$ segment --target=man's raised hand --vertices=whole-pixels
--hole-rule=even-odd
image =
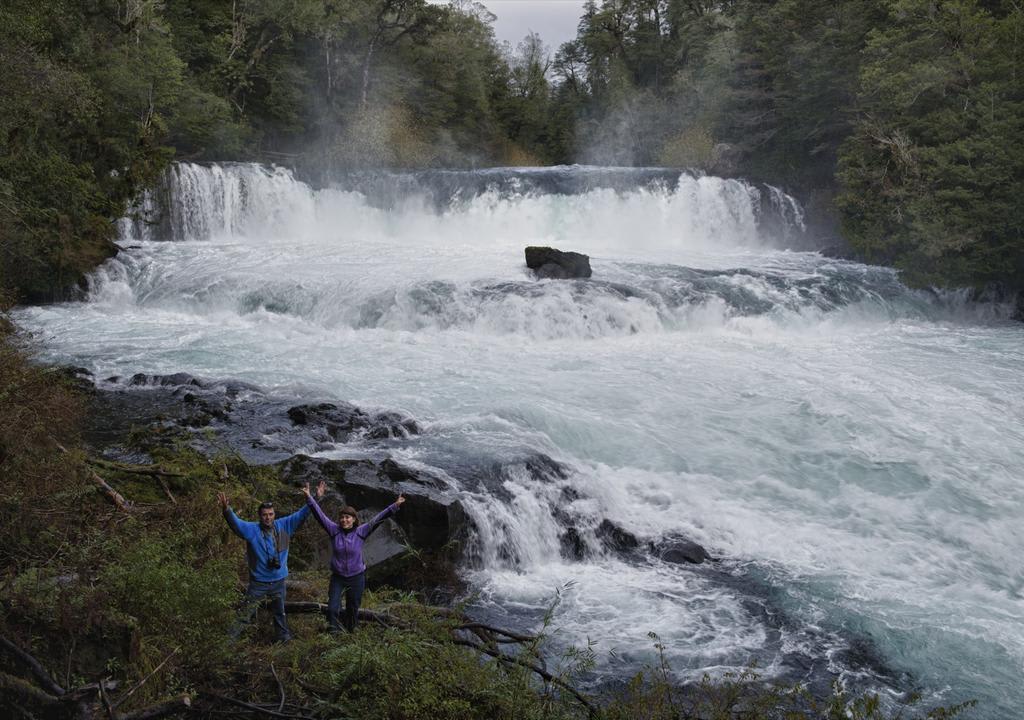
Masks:
[[[222,509],[227,509],[229,506],[229,501],[226,495],[223,491],[217,492],[217,498],[218,502]]]

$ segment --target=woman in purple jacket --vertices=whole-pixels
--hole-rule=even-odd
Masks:
[[[329,519],[310,492],[308,482],[303,489],[308,505],[319,522],[332,539],[331,578],[329,592],[327,616],[330,631],[338,631],[343,628],[353,633],[357,625],[358,611],[365,586],[365,565],[362,555],[363,544],[372,532],[388,517],[395,514],[406,499],[400,494],[394,503],[390,505],[368,522],[357,526],[358,518],[354,507],[346,506],[341,509],[337,524]],[[342,595],[346,597],[344,614],[339,625]],[[322,497],[326,485],[322,480],[317,489],[317,496]]]

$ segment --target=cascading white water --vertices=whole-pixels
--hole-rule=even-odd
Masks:
[[[1024,700],[1018,680],[1024,668],[1024,490],[1015,474],[1024,461],[1024,383],[1018,370],[1024,338],[1003,307],[970,303],[964,295],[910,292],[887,270],[777,249],[803,222],[798,202],[776,189],[688,174],[613,183],[589,168],[446,174],[444,193],[394,192],[384,201],[352,182],[316,191],[277,167],[180,164],[172,170],[166,187],[139,202],[144,221],[123,222],[127,251],[96,272],[88,302],[23,309],[19,321],[46,334],[49,357],[93,367],[99,376],[182,371],[252,381],[280,395],[338,399],[410,413],[424,426],[423,436],[394,450],[401,461],[445,470],[446,462],[483,458],[501,471],[455,483],[479,527],[470,574],[485,611],[532,623],[567,581],[554,621],[565,643],[596,639],[603,673],[650,658],[649,630],[660,634],[681,677],[742,667],[755,658],[767,673],[790,677],[829,672],[872,686],[919,687],[932,699],[981,698],[980,718],[1011,716]],[[606,519],[648,542],[678,533],[705,544],[723,562],[702,568],[682,568],[641,554],[630,559],[603,550],[598,536]],[[595,277],[589,282],[533,281],[523,266],[523,246],[543,243],[591,254]],[[570,525],[589,554],[584,561],[566,558],[562,538]],[[565,473],[537,472],[522,460],[541,454],[563,463]],[[566,178],[587,181],[567,193]]]

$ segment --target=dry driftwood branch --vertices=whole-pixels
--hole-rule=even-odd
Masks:
[[[33,675],[46,693],[53,696],[60,697],[66,692],[49,674],[37,659],[4,636],[0,635],[0,645],[31,671]]]
[[[285,690],[283,685],[272,661],[270,665],[271,672],[277,684],[280,697],[280,701],[277,708],[277,712],[281,712],[284,707],[286,699]]]
[[[104,707],[107,713],[109,720],[118,720],[118,716],[110,701],[109,697],[106,692],[105,685],[105,680],[101,680],[99,687],[99,694]]]
[[[166,482],[162,477],[157,477],[158,481],[165,494],[172,503],[173,504],[177,504],[176,498],[175,498]]]
[[[124,512],[130,512],[131,506],[129,502],[120,493],[115,490],[104,480],[100,476],[94,472],[90,471],[90,477],[93,482],[103,494],[107,496],[118,508]]]
[[[504,629],[477,622],[468,622],[454,627],[453,630],[466,630],[474,632],[481,631],[491,635],[499,635],[504,636],[504,639],[495,637],[494,641],[500,643],[527,643],[536,641],[539,637],[535,636],[518,634]]]
[[[130,512],[130,503],[119,493],[110,486],[106,481],[93,471],[89,470],[89,478],[96,486],[104,494],[120,509],[125,512]],[[58,443],[56,446],[64,455],[72,455],[67,449]]]

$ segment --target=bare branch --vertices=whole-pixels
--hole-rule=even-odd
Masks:
[[[285,690],[272,661],[270,665],[271,672],[274,678],[277,683],[280,696],[280,701],[277,710],[279,713],[283,710],[286,699]]]
[[[180,651],[180,647],[173,650],[160,664],[145,677],[113,703],[112,708],[114,710],[129,698],[151,678],[175,655]]]
[[[462,639],[454,639],[453,644],[468,647],[492,657],[507,664],[513,664],[530,670],[545,680],[569,692],[586,708],[591,717],[595,717],[598,709],[584,696],[580,692],[560,678],[553,675],[545,669],[514,656],[510,656],[470,640]]]
[[[290,714],[268,709],[259,705],[247,702],[231,697],[208,691],[202,691],[203,695],[212,699],[227,703],[250,711],[251,712],[277,718],[281,718],[285,720],[314,720],[311,716]]]

